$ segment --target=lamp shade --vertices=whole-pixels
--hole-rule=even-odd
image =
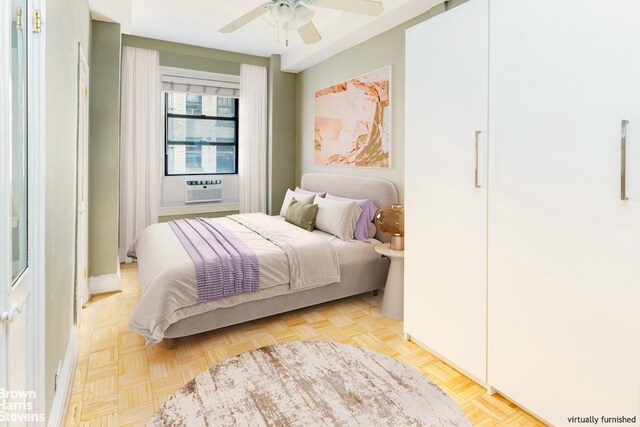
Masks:
[[[394,204],[389,207],[383,208],[378,211],[375,218],[376,225],[380,231],[391,236],[391,250],[404,250],[404,206],[400,204]]]
[[[271,9],[271,14],[277,21],[282,22],[288,22],[294,18],[294,9],[287,0],[278,0],[275,4]]]
[[[299,3],[295,5],[294,14],[294,18],[287,22],[283,23],[283,28],[288,31],[296,30],[310,22],[313,17],[315,12]]]

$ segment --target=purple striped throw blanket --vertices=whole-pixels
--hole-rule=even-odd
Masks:
[[[213,300],[245,292],[254,292],[259,290],[259,263],[256,255],[247,245],[232,232],[220,225],[202,218],[182,219],[169,222],[170,226],[176,234],[194,263],[196,274],[199,301]]]

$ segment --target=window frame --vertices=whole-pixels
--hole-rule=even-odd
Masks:
[[[239,98],[229,96],[225,98],[234,98],[235,115],[232,117],[224,117],[204,115],[200,115],[176,114],[168,112],[168,96],[171,91],[164,91],[164,177],[199,176],[230,175],[238,175],[239,143]],[[168,124],[169,118],[213,120],[230,121],[235,123],[235,163],[234,172],[197,173],[184,173],[172,174],[168,173]],[[212,142],[203,145],[216,146],[220,145],[225,146],[229,146],[232,144]],[[196,144],[183,144],[189,146],[193,146]],[[207,95],[205,94],[192,94],[195,95]]]

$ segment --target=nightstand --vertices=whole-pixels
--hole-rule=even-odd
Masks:
[[[374,249],[378,253],[389,258],[391,263],[385,287],[381,308],[381,312],[384,316],[398,320],[403,320],[404,296],[404,251],[391,250],[389,243],[376,245]]]

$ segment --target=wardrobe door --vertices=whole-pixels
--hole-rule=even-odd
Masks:
[[[620,0],[605,3],[595,0],[491,0],[490,95],[490,151],[489,252],[488,381],[492,386],[554,425],[568,425],[570,416],[638,416],[640,411],[640,57],[636,54],[640,41],[640,1]],[[628,200],[621,200],[622,120],[626,120],[626,189]]]
[[[488,63],[488,0],[472,0],[408,30],[406,38],[406,79],[405,194],[406,210],[405,285],[405,331],[415,340],[478,380],[485,381],[486,373],[486,150]]]

